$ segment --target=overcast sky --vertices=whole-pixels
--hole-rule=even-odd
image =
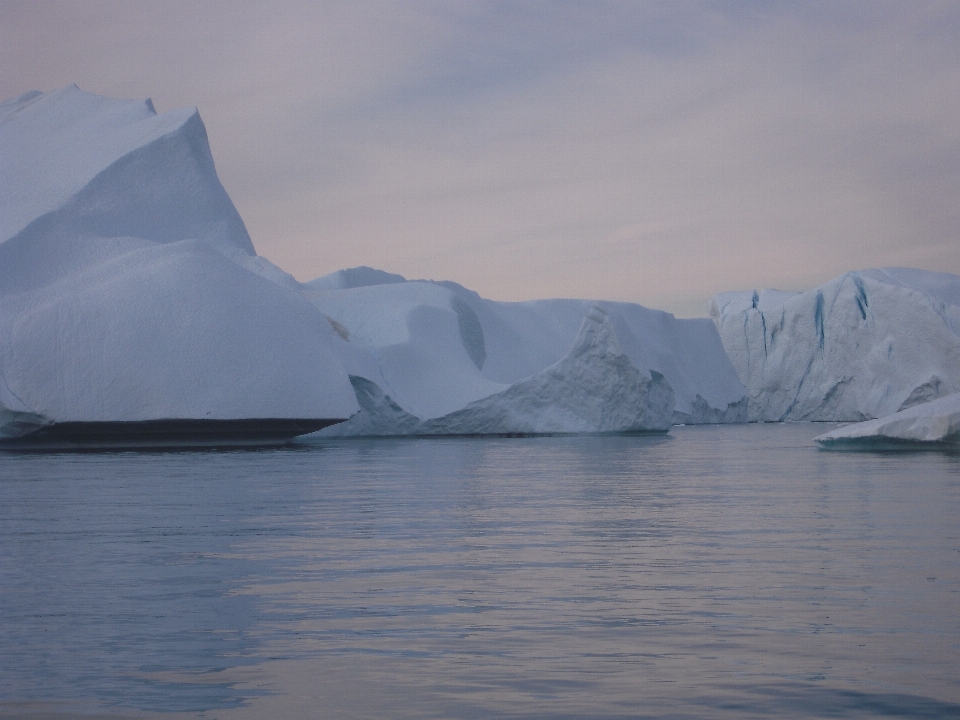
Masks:
[[[197,105],[205,123],[220,177],[244,219],[259,253],[303,280],[362,263],[415,278],[453,279],[490,298],[587,297],[632,301],[690,316],[704,315],[706,300],[717,291],[769,287],[804,290],[848,270],[895,264],[960,273],[960,2],[534,2],[186,2],[0,2],[0,98],[77,83],[82,89],[114,97],[152,98],[159,111]]]

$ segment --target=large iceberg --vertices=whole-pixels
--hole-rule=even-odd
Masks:
[[[583,319],[580,330],[569,353],[557,362],[533,376],[516,382],[450,413],[424,421],[403,409],[374,382],[351,375],[362,411],[345,423],[320,431],[325,436],[360,435],[462,435],[666,432],[673,422],[674,392],[661,374],[654,371],[648,374],[638,370],[623,352],[607,314],[600,305],[595,304]]]
[[[257,255],[242,221],[216,175],[203,124],[195,108],[157,114],[150,101],[110,100],[70,86],[50,93],[29,93],[0,104],[0,438],[49,436],[56,428],[101,433],[109,423],[135,425],[146,434],[164,431],[158,423],[178,422],[180,434],[200,431],[198,423],[294,420],[348,421],[324,431],[333,434],[471,434],[664,431],[675,422],[737,422],[746,420],[747,395],[710,319],[684,320],[633,304],[579,300],[547,300],[518,303],[493,302],[453,282],[414,281],[367,267],[342,270],[304,284]]]
[[[744,422],[747,418],[746,392],[723,350],[717,330],[709,319],[679,320],[667,313],[627,303],[576,300],[545,300],[516,303],[489,301],[453,282],[407,281],[401,276],[366,268],[353,268],[304,284],[304,292],[338,330],[352,354],[342,356],[363,409],[359,417],[320,434],[411,434],[652,431],[664,428],[659,387],[670,386],[673,399],[666,423]],[[639,395],[632,391],[618,401],[609,391],[618,386],[609,372],[614,356],[654,384],[644,422],[637,420],[635,409],[623,415],[623,408],[634,407]],[[598,374],[572,372],[572,359],[581,345],[583,333],[600,321],[603,352],[584,353],[576,367],[592,366]],[[601,419],[592,408],[602,404],[599,397],[607,397],[609,415]],[[602,391],[599,376],[615,384]]]
[[[816,437],[817,442],[823,449],[870,449],[893,447],[956,445],[960,444],[960,392],[917,405],[882,418],[852,424]]]
[[[935,398],[960,391],[960,276],[905,268],[886,268],[848,273],[804,294],[773,291],[724,293],[711,300],[711,314],[718,327],[724,347],[749,394],[751,420],[861,421],[885,416]]]
[[[564,358],[528,379],[518,381],[501,392],[470,404],[463,409],[423,424],[424,434],[550,433],[569,432],[591,433],[667,431],[672,423],[675,393],[662,374],[652,371],[648,374],[638,370],[623,352],[607,314],[600,305],[594,305],[587,314],[571,350]]]
[[[49,93],[29,93],[0,105],[0,436],[17,436],[41,426],[83,422],[137,423],[173,420],[301,419],[344,420],[358,409],[354,391],[333,347],[336,333],[320,312],[270,264],[257,256],[243,223],[217,177],[203,125],[195,108],[157,115],[150,102],[106,99],[71,86]]]

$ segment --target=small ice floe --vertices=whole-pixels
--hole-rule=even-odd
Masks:
[[[870,449],[924,447],[960,447],[960,393],[956,393],[918,405],[885,417],[845,426],[814,438],[822,449]]]

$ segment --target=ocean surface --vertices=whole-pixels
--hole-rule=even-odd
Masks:
[[[0,717],[409,718],[577,718],[960,717],[960,454],[819,452],[811,438],[834,426],[791,424],[675,428],[665,437],[344,440],[271,451],[0,454]]]

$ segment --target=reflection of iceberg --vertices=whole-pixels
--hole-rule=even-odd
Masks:
[[[255,255],[244,225],[217,178],[201,120],[195,109],[156,114],[149,102],[104,99],[71,86],[48,94],[31,93],[0,105],[0,361],[4,383],[0,403],[0,433],[16,436],[38,425],[108,421],[118,433],[125,423],[183,420],[199,421],[308,419],[332,421],[346,418],[358,408],[346,374],[332,351],[333,328],[295,288],[281,285],[283,274]]]
[[[960,443],[960,392],[935,400],[917,405],[885,417],[849,425],[819,436],[815,439],[824,449],[865,448],[880,447],[891,444],[917,445],[951,443]]]
[[[960,276],[900,268],[851,272],[805,293],[754,292],[718,294],[710,307],[725,348],[750,395],[751,417],[766,420],[856,421],[885,416],[915,404],[960,390]]]

